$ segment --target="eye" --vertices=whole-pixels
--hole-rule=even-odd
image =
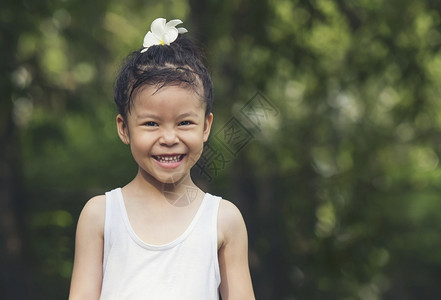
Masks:
[[[151,127],[156,127],[159,125],[157,123],[152,121],[147,121],[149,122],[145,122],[144,125]]]
[[[187,126],[193,124],[193,122],[191,121],[185,120],[187,121],[183,121],[179,123],[179,126]]]

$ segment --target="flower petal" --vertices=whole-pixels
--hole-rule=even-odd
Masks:
[[[166,32],[163,36],[163,40],[164,44],[170,45],[171,42],[175,41],[178,36],[178,30],[176,28],[172,27],[173,28],[168,28]]]
[[[166,27],[176,27],[178,25],[184,23],[179,19],[173,19],[175,20],[170,20],[170,21],[166,23]]]
[[[179,19],[173,19],[175,20],[170,20],[170,21],[166,23],[166,27],[169,28],[173,28],[174,26],[174,28],[178,25],[184,23]],[[184,28],[178,28],[177,27],[178,33],[184,33],[189,32]]]
[[[151,25],[151,32],[160,39],[166,31],[166,19],[162,18],[158,18],[154,20]]]
[[[153,45],[159,45],[160,43],[160,41],[153,33],[149,31],[145,36],[143,44],[144,45],[142,46],[147,48]]]

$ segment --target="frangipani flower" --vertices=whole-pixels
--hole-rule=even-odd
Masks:
[[[177,39],[179,33],[184,33],[189,32],[184,28],[176,28],[175,26],[179,25],[179,24],[183,23],[181,20],[177,19],[172,20],[166,23],[166,19],[162,18],[157,18],[152,22],[151,26],[151,30],[145,35],[143,45],[144,49],[141,50],[141,53],[145,52],[150,46],[155,45],[168,45]]]

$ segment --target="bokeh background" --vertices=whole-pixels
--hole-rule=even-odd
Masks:
[[[441,152],[441,1],[429,0],[236,0],[167,0],[163,1],[119,0],[2,0],[0,10],[0,299],[67,299],[73,258],[75,225],[83,205],[92,196],[125,184],[135,175],[136,169],[128,149],[116,136],[113,82],[121,62],[128,53],[141,47],[144,35],[155,17],[181,18],[191,37],[201,42],[215,84],[214,131],[219,133],[233,116],[253,137],[231,156],[213,139],[211,150],[225,155],[193,173],[202,188],[232,201],[241,209],[248,227],[251,272],[257,299],[439,299],[441,292],[441,170],[439,163]],[[279,112],[253,126],[243,115],[243,107],[257,94]]]

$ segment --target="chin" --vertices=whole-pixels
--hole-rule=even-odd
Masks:
[[[176,185],[187,179],[190,175],[190,173],[178,173],[174,174],[170,174],[169,176],[162,176],[156,179],[159,181],[164,184],[175,185]]]

